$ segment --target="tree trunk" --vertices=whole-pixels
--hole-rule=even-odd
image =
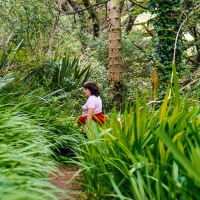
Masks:
[[[121,31],[121,20],[120,7],[120,3],[118,3],[118,0],[110,0],[108,4],[109,16],[110,29],[109,32],[109,85],[111,93],[114,98],[115,103],[119,106],[121,104],[122,100],[122,58]]]

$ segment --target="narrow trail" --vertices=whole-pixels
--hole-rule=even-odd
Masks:
[[[51,183],[53,184],[59,188],[62,189],[71,191],[70,192],[70,198],[61,198],[61,200],[85,200],[87,199],[84,193],[81,189],[80,183],[82,178],[81,175],[77,175],[69,184],[68,182],[76,173],[78,170],[79,169],[75,166],[71,167],[62,166],[59,168],[59,172],[54,174],[54,176],[50,175]]]

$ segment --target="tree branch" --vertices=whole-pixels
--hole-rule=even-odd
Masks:
[[[71,15],[79,13],[89,9],[93,7],[100,6],[98,5],[106,4],[109,0],[106,1],[97,3],[93,5],[90,5],[85,8],[78,10],[77,10],[73,12],[67,12],[61,11],[67,15]]]
[[[142,5],[132,0],[129,0],[130,2],[139,7],[143,9],[148,10],[148,7]]]
[[[155,100],[152,101],[146,104],[148,106],[154,104],[158,104],[164,102],[164,100],[159,100],[161,101]],[[179,90],[180,92],[189,86],[193,84],[197,81],[199,80],[197,79],[194,80]],[[144,106],[140,107],[140,110],[144,108],[142,107]],[[196,100],[195,99],[195,101],[196,101]]]
[[[98,37],[99,36],[99,32],[100,28],[99,21],[97,14],[93,8],[92,6],[91,8],[90,1],[88,0],[82,0],[82,1],[84,5],[88,11],[92,18],[93,24],[93,31],[94,37]]]
[[[147,56],[149,56],[147,57],[151,60],[154,60],[154,58],[150,55],[140,46],[136,44],[132,41],[131,41],[134,46],[136,47],[141,51]]]
[[[189,86],[193,84],[200,79],[196,79],[194,80],[179,90],[181,91],[188,87]]]
[[[199,4],[187,15],[184,13],[186,17],[185,19],[181,24],[176,35],[176,37],[174,45],[174,51],[172,64],[176,65],[175,64],[176,54],[177,45],[179,34],[186,21],[188,20],[188,18],[196,12],[197,12],[200,6],[200,4]],[[173,81],[173,77],[174,75],[172,70],[171,80],[171,84]],[[170,88],[168,100],[171,96],[171,90]]]
[[[175,41],[174,48],[174,52],[173,59],[172,63],[175,64],[176,55],[177,43],[179,35],[180,32],[185,23],[191,15],[193,15],[197,10],[198,12],[198,10],[200,6],[200,4],[199,4],[187,15],[184,13],[186,17],[185,19],[181,24],[178,30]]]
[[[136,17],[133,17],[129,11],[129,14],[127,18],[127,23],[125,29],[125,33],[129,33],[131,31],[135,21]],[[132,2],[130,8],[128,6],[127,4],[127,9],[129,10],[133,8],[134,6]]]

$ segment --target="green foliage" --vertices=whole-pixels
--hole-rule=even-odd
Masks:
[[[27,115],[23,114],[19,111],[18,107],[11,107],[11,104],[5,104],[1,101],[6,98],[1,96],[0,99],[1,104],[0,109],[0,116],[1,120],[0,127],[0,172],[1,170],[0,179],[0,199],[5,200],[9,199],[11,200],[36,199],[40,200],[53,199],[58,199],[57,194],[68,195],[63,191],[57,188],[49,182],[47,176],[57,170],[55,166],[56,163],[51,159],[53,153],[51,150],[53,144],[48,141],[45,136],[51,134],[51,132],[38,125],[36,125],[34,120]]]
[[[144,40],[142,31],[134,31],[129,34],[122,33],[122,40],[123,68],[123,76],[124,80],[123,85],[123,99],[131,102],[135,101],[136,88],[140,88],[139,93],[140,96],[146,95],[150,99],[151,86],[150,75],[152,66],[151,60],[151,40]],[[110,95],[108,85],[108,45],[108,37],[107,33],[103,32],[98,38],[87,40],[89,48],[82,54],[81,58],[82,63],[87,63],[89,59],[91,66],[91,74],[90,79],[98,83],[100,87],[101,91],[101,95],[103,102],[104,107],[107,111],[111,111],[113,108],[113,97]],[[142,51],[135,46],[133,42],[142,48],[145,52]]]
[[[1,97],[1,104],[5,104],[9,103],[11,108],[12,109],[16,109],[20,112],[28,115],[31,120],[37,125],[38,124],[50,132],[48,134],[44,134],[45,138],[49,141],[50,144],[54,144],[51,148],[59,154],[59,149],[66,148],[72,144],[72,139],[74,143],[74,139],[73,136],[80,130],[76,123],[76,117],[70,115],[73,111],[68,109],[69,107],[73,108],[73,105],[70,105],[70,100],[66,105],[63,95],[61,99],[61,97],[54,97],[54,95],[46,94],[42,91],[36,90],[38,91],[32,91],[32,93],[24,94],[20,92],[12,93],[3,93]],[[44,96],[40,95],[41,92]]]
[[[52,76],[51,84],[53,85],[53,89],[57,89],[62,88],[66,91],[70,91],[74,89],[78,86],[80,87],[83,83],[87,81],[90,75],[90,66],[88,66],[83,69],[79,66],[79,58],[76,58],[70,59],[70,56],[66,56],[66,54],[59,62],[51,61],[46,63],[47,71],[46,77],[47,79],[51,77]]]
[[[28,46],[35,53],[39,48],[44,50],[46,48],[41,41],[49,41],[49,37],[50,37],[53,20],[53,16],[52,9],[48,9],[46,5],[40,1],[35,1],[34,4],[29,0],[25,1],[19,0],[15,1],[2,1],[0,5],[1,15],[1,22],[3,25],[2,27],[8,31],[5,32],[14,34],[13,42],[19,43],[22,40],[24,40],[24,45]],[[53,1],[49,1],[49,6],[53,5]]]
[[[170,1],[150,0],[149,3],[149,10],[152,14],[156,14],[156,15],[152,20],[154,27],[157,32],[157,36],[154,37],[154,45],[155,57],[156,61],[155,65],[158,69],[162,75],[160,77],[161,87],[167,80],[168,82],[171,72],[171,65],[173,58],[174,50],[174,46],[177,32],[182,21],[182,20],[179,19],[181,12],[181,2],[180,0]],[[181,69],[181,55],[183,47],[182,48],[181,35],[180,33],[177,49],[176,52],[176,61],[177,71],[179,72]],[[165,87],[166,89],[166,84]]]
[[[1,52],[0,53],[0,71],[2,75],[2,70],[6,68],[6,67],[8,68],[12,65],[16,55],[20,49],[22,44],[22,40],[17,46],[18,47],[14,48],[14,44],[10,43],[8,47],[8,45],[4,45],[2,48]]]
[[[9,73],[7,74],[3,77],[1,78],[0,76],[0,92],[5,86],[6,88],[9,84],[13,83],[14,79],[15,81],[14,74],[13,73]]]
[[[124,112],[121,116],[122,125],[118,122],[119,114],[116,110],[110,117],[108,123],[105,127],[98,127],[95,123],[91,123],[87,131],[88,140],[83,140],[82,144],[78,146],[74,146],[74,150],[77,156],[78,162],[76,162],[82,170],[84,184],[83,185],[90,197],[95,199],[134,199],[138,200],[147,199],[199,199],[198,192],[200,188],[199,175],[199,171],[198,167],[200,163],[199,147],[200,125],[198,104],[188,100],[187,96],[180,98],[179,93],[178,81],[175,70],[173,70],[174,76],[174,86],[168,89],[164,101],[158,110],[154,107],[148,108],[145,100],[141,101],[137,95],[136,100],[136,104],[132,107],[127,106]],[[172,89],[172,98],[169,98],[169,94]]]
[[[25,81],[25,83],[29,84],[33,81],[35,81],[35,77],[39,81],[40,85],[43,85],[46,90],[49,91],[54,91],[54,95],[58,95],[57,93],[62,91],[66,92],[70,92],[81,87],[83,83],[87,81],[91,73],[91,71],[90,66],[85,66],[87,67],[83,68],[79,65],[79,58],[77,57],[72,58],[69,56],[64,55],[59,61],[54,60],[48,61],[44,64],[44,66],[34,69],[30,74],[26,76]]]
[[[133,107],[128,105],[123,113],[115,111],[110,115],[108,124],[103,127],[99,127],[91,122],[87,130],[87,139],[78,133],[82,131],[76,124],[76,115],[81,113],[82,97],[80,87],[89,77],[100,85],[104,108],[113,110],[113,103],[109,94],[107,69],[108,63],[108,27],[105,21],[105,8],[97,8],[102,28],[99,37],[94,39],[91,33],[91,20],[80,19],[89,14],[67,15],[60,11],[56,1],[33,1],[12,0],[14,1],[0,1],[1,26],[0,30],[2,50],[0,52],[0,106],[0,199],[57,199],[55,192],[63,193],[50,184],[47,179],[47,174],[55,170],[55,159],[60,161],[60,156],[66,155],[61,159],[68,160],[73,148],[76,158],[72,161],[79,165],[83,175],[86,192],[90,199],[189,199],[200,199],[197,195],[199,190],[199,110],[196,102],[185,97],[180,97],[176,81],[174,85],[173,97],[168,99],[170,91],[168,90],[164,101],[160,107],[147,107],[144,99],[140,101],[139,96],[150,93],[150,72],[154,58],[151,47],[151,39],[144,39],[145,32],[136,30],[123,35],[122,41],[123,49],[124,83],[125,83],[124,98],[132,102],[136,99],[136,103]],[[176,33],[181,21],[177,20],[180,13],[180,5],[178,0],[173,2],[151,0],[151,10],[156,16],[153,23],[158,34],[155,38],[155,58],[158,63],[154,64],[165,74],[164,79],[168,80],[171,69],[172,52]],[[127,12],[122,11],[122,16],[131,11],[136,19],[141,10],[133,8]],[[177,56],[177,63],[179,63],[181,46],[178,45]],[[197,21],[199,15],[195,16],[193,24]],[[118,120],[119,116],[122,120],[122,128]],[[84,8],[80,0],[80,9]],[[60,57],[67,51],[67,56]],[[140,88],[138,95],[135,88]],[[199,82],[195,87],[198,91]],[[11,39],[4,40],[12,35]]]

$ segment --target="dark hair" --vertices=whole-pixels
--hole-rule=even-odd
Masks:
[[[98,97],[100,94],[99,88],[96,83],[92,82],[86,82],[83,84],[83,88],[90,90],[92,96],[93,95],[94,95]]]

